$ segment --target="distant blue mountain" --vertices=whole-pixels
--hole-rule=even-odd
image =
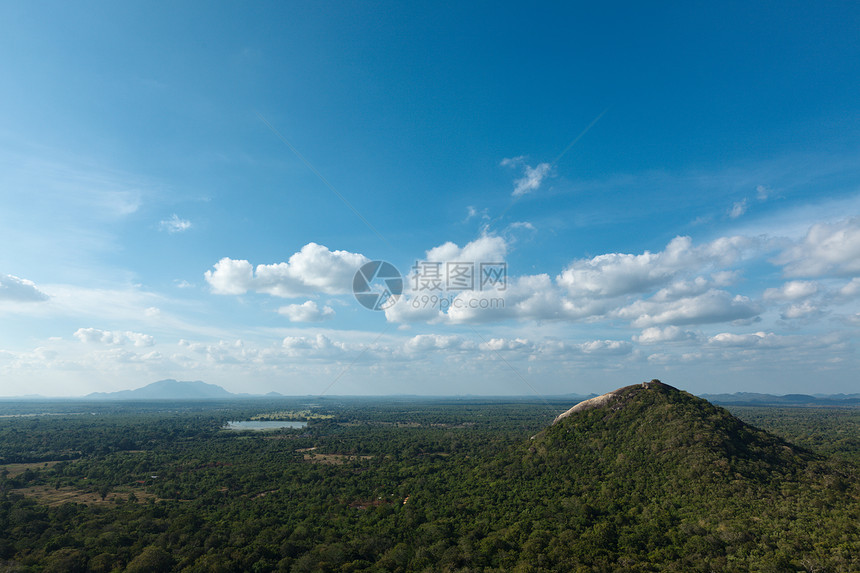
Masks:
[[[739,392],[732,394],[703,394],[699,396],[715,404],[730,405],[769,405],[776,406],[780,405],[791,406],[838,406],[851,407],[860,405],[860,394],[811,395],[799,394],[776,395],[744,392]]]
[[[190,400],[227,399],[239,396],[230,392],[219,386],[199,381],[179,381],[171,379],[164,379],[133,390],[125,390],[113,392],[97,392],[86,395],[84,399],[109,400]]]

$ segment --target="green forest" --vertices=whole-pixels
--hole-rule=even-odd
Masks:
[[[283,398],[196,402],[0,402],[0,571],[95,572],[432,571],[860,571],[860,488],[860,409],[736,407],[731,412],[669,386],[643,387],[627,386],[612,403],[551,422],[573,404],[561,399]],[[306,419],[308,427],[249,432],[224,429],[228,421]]]

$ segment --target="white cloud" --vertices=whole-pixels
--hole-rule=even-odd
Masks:
[[[467,206],[467,215],[464,221],[465,223],[476,217],[481,219],[486,220],[490,219],[487,208],[479,210],[473,206]]]
[[[185,232],[192,227],[192,223],[189,220],[181,219],[174,213],[171,218],[160,221],[160,229],[172,234],[175,233]]]
[[[281,307],[277,311],[287,317],[292,322],[319,322],[333,318],[336,312],[330,307],[326,306],[319,308],[315,301],[309,300],[301,304],[293,304]]]
[[[792,301],[808,297],[817,293],[819,289],[818,284],[812,281],[790,281],[778,288],[769,288],[765,290],[763,295],[765,300],[786,301]]]
[[[833,223],[821,223],[812,226],[802,240],[786,249],[775,258],[774,262],[784,266],[784,274],[789,277],[846,276],[860,274],[860,216]]]
[[[617,316],[630,319],[633,326],[643,328],[663,324],[702,324],[724,322],[750,318],[760,313],[760,308],[748,298],[738,295],[733,296],[724,290],[712,289],[703,294],[667,302],[658,302],[650,300],[639,300],[617,311]]]
[[[531,222],[518,221],[510,224],[508,228],[512,230],[519,229],[524,229],[532,231],[536,230],[535,226]]]
[[[860,295],[860,277],[856,277],[846,284],[839,289],[838,293],[841,297],[848,298],[853,298]]]
[[[772,190],[767,187],[763,185],[759,185],[756,187],[757,197],[759,201],[763,201],[767,200],[772,193]]]
[[[343,356],[347,350],[346,344],[342,342],[334,342],[326,336],[322,334],[317,334],[314,338],[301,336],[297,337],[285,337],[282,342],[282,347],[288,356],[293,357],[318,358],[326,358],[330,359],[339,358]]]
[[[693,340],[697,338],[696,334],[690,331],[686,331],[676,326],[671,325],[663,328],[655,326],[644,329],[640,335],[633,337],[634,341],[643,344],[654,344],[668,342],[673,342],[689,340]]]
[[[541,185],[544,179],[550,174],[552,166],[548,163],[540,163],[534,167],[532,167],[525,163],[525,156],[505,159],[501,162],[502,166],[523,167],[523,176],[515,181],[515,187],[512,196],[517,197],[536,191]]]
[[[809,318],[815,316],[821,315],[823,311],[816,305],[809,301],[805,301],[788,306],[781,314],[781,318],[788,319]]]
[[[580,357],[589,355],[600,356],[625,355],[631,353],[633,347],[630,342],[621,340],[600,339],[576,343],[551,340],[536,342],[520,337],[512,338],[496,337],[481,343],[478,348],[485,351],[518,353],[532,361],[539,356],[557,359]]]
[[[747,209],[747,199],[743,199],[742,201],[736,202],[733,205],[728,214],[730,218],[737,218],[741,216],[746,213]]]
[[[646,291],[670,278],[680,267],[676,261],[690,248],[690,238],[680,237],[673,240],[663,253],[653,254],[647,251],[640,255],[612,253],[597,256],[587,260],[583,259],[575,261],[557,277],[557,282],[573,296],[597,296],[610,297]]]
[[[36,302],[48,300],[49,296],[37,289],[34,282],[11,275],[0,274],[0,301],[27,302]]]
[[[425,260],[429,262],[504,262],[507,252],[507,244],[504,238],[491,235],[484,235],[468,243],[462,248],[450,241],[426,251]]]
[[[510,339],[500,338],[493,338],[480,344],[479,347],[481,350],[500,351],[517,351],[524,350],[529,352],[533,350],[533,346],[527,339],[521,338]]]
[[[138,347],[152,346],[155,342],[154,338],[150,335],[128,331],[123,332],[103,330],[92,328],[79,328],[73,335],[83,343],[96,343],[110,345],[123,345],[130,343]]]
[[[695,247],[689,237],[675,237],[662,252],[635,254],[612,253],[574,261],[554,280],[547,274],[508,277],[505,290],[471,290],[448,292],[443,304],[439,304],[439,293],[423,293],[415,289],[385,312],[388,321],[405,323],[420,321],[455,324],[496,322],[510,319],[530,321],[593,321],[620,318],[631,320],[636,327],[645,328],[659,324],[686,324],[744,320],[753,319],[759,312],[758,304],[716,288],[730,285],[738,280],[739,272],[724,267],[742,259],[761,245],[759,241],[742,237],[723,237]],[[501,237],[485,236],[461,248],[453,243],[447,243],[428,251],[428,259],[437,261],[504,257],[508,245]],[[427,298],[435,298],[437,304],[427,304]],[[640,298],[652,291],[651,298]],[[700,272],[705,275],[685,277]]]
[[[767,333],[762,331],[749,334],[719,333],[709,338],[708,343],[715,346],[728,347],[768,347],[772,348],[789,347],[797,343],[796,337],[791,337],[781,336],[771,332]]]
[[[429,352],[440,350],[449,351],[458,350],[464,348],[474,348],[474,344],[470,343],[459,336],[453,335],[421,334],[408,339],[403,346],[404,351],[410,354],[425,354]]]
[[[254,269],[248,260],[236,260],[224,257],[214,265],[214,270],[206,271],[204,277],[216,294],[243,294],[249,291],[260,292],[286,298],[318,293],[333,294],[342,294],[350,291],[354,274],[368,259],[363,255],[346,251],[330,251],[327,247],[314,243],[308,243],[298,252],[292,255],[288,262],[267,265],[261,264]]]
[[[214,266],[215,271],[206,271],[204,274],[205,279],[212,287],[214,293],[219,294],[243,294],[251,289],[253,280],[253,266],[246,260],[236,260],[225,257],[218,261]]]
[[[385,309],[385,316],[388,321],[401,323],[418,322],[442,322],[459,313],[453,306],[469,305],[471,300],[501,297],[501,294],[492,289],[485,292],[465,291],[448,291],[430,290],[428,286],[434,281],[422,267],[417,267],[404,279],[404,296],[394,305]],[[508,245],[503,237],[488,235],[484,235],[462,247],[452,242],[447,242],[427,251],[422,262],[442,264],[438,268],[442,289],[446,287],[447,270],[446,263],[461,262],[475,264],[472,268],[474,287],[480,289],[481,263],[505,263]],[[426,279],[431,282],[425,284],[421,279]]]
[[[724,237],[694,248],[690,237],[675,237],[662,252],[654,253],[646,251],[640,255],[611,253],[574,261],[558,276],[557,282],[573,296],[590,296],[611,297],[646,292],[669,281],[681,272],[688,272],[714,265],[726,265],[734,262],[755,245],[755,241],[744,237]]]
[[[534,167],[525,166],[525,173],[523,177],[515,181],[515,188],[512,194],[515,198],[537,190],[540,186],[544,178],[549,174],[552,166],[548,163],[541,163]]]
[[[715,286],[724,287],[732,285],[737,281],[740,275],[739,271],[730,271],[718,271],[711,274],[711,280]]]
[[[850,315],[841,317],[842,321],[847,324],[856,326],[860,326],[860,312]]]
[[[413,296],[403,296],[393,305],[384,309],[385,317],[388,322],[401,323],[424,322],[431,323],[440,322],[446,319],[446,315],[441,310],[438,301],[438,295],[436,304],[433,304],[433,300],[430,296],[426,299],[421,295],[417,294]]]
[[[691,280],[682,280],[676,281],[658,291],[652,296],[650,300],[657,302],[676,300],[680,298],[693,296],[701,294],[707,291],[711,287],[711,283],[703,277],[697,277]]]
[[[605,301],[597,299],[581,299],[573,300],[565,298],[549,276],[545,274],[516,277],[508,281],[506,291],[465,291],[458,294],[447,308],[447,313],[441,316],[454,324],[492,322],[508,319],[531,320],[577,320],[604,314],[611,306]]]
[[[516,166],[522,164],[525,159],[524,155],[520,156],[509,158],[504,158],[500,163],[501,166]]]
[[[580,345],[580,347],[585,354],[615,355],[628,354],[632,349],[631,343],[627,341],[615,340],[594,340]]]

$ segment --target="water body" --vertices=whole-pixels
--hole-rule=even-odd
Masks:
[[[301,421],[229,421],[224,428],[232,430],[250,430],[259,431],[281,429],[285,428],[290,429],[299,429],[307,427],[307,422]]]

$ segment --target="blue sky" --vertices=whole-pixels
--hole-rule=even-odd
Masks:
[[[654,377],[694,392],[857,392],[860,293],[860,8],[851,3],[793,3],[557,4],[329,2],[285,3],[6,3],[0,16],[0,395],[74,395],[136,387],[162,378],[201,379],[238,392],[299,394],[551,394],[600,392]],[[418,290],[417,264],[505,263],[505,290]],[[405,293],[381,312],[364,309],[352,294],[353,275],[363,263],[389,260],[405,277]]]

